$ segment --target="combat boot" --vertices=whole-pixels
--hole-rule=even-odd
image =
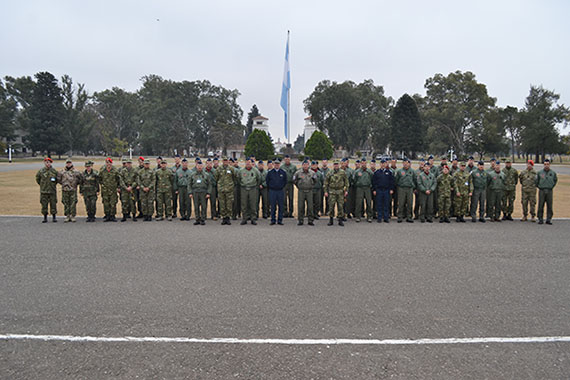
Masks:
[[[110,217],[110,221],[113,222],[117,222],[117,221],[114,215]]]
[[[42,223],[47,223],[47,214],[43,216],[43,220]]]
[[[199,225],[200,223],[200,222],[197,218],[196,221],[192,224],[195,225]]]
[[[445,217],[444,220],[445,223],[450,223],[450,219],[447,217]]]
[[[231,222],[229,217],[228,216],[226,223],[226,225],[231,225]]]
[[[66,216],[64,220],[64,223],[66,223],[70,221],[70,217],[68,216]]]
[[[137,220],[136,213],[133,213],[132,218],[133,222],[136,222]]]
[[[334,218],[332,217],[331,217],[330,216],[329,221],[327,225],[330,226],[334,225],[333,224],[333,222]]]
[[[107,215],[105,215],[104,218],[103,222],[109,222],[110,220],[109,216]]]
[[[461,222],[460,217],[456,217],[456,222],[459,223]]]
[[[75,217],[73,216],[71,216],[70,219],[71,222],[75,223],[76,221]]]
[[[123,214],[123,218],[119,221],[124,222],[127,220],[127,214]]]
[[[52,222],[55,222],[53,223],[57,222],[56,215],[53,215],[52,218]]]
[[[205,220],[201,220],[200,223],[200,225],[205,225]]]
[[[527,216],[523,216],[521,219],[521,222],[523,222],[527,221]]]
[[[344,226],[344,223],[342,218],[339,218],[338,223],[339,226]]]

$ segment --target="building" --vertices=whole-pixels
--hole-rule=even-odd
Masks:
[[[269,126],[268,121],[269,119],[265,117],[260,115],[261,116],[257,116],[252,119],[253,123],[253,130],[257,129],[263,131],[269,136]]]
[[[304,129],[304,145],[306,145],[308,140],[309,140],[313,133],[317,130],[316,126],[312,123],[311,116],[309,116],[304,119],[305,120]]]

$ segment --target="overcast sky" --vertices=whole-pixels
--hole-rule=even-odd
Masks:
[[[283,114],[279,105],[287,30],[291,30],[291,142],[302,130],[304,116],[303,103],[319,81],[325,79],[336,81],[373,79],[376,84],[383,85],[387,95],[397,99],[404,93],[425,93],[423,86],[428,77],[457,70],[475,72],[478,81],[486,84],[490,95],[497,98],[500,106],[513,105],[522,108],[531,83],[559,92],[563,103],[570,105],[570,1],[393,1],[247,1],[51,0],[1,2],[0,43],[0,76],[32,75],[39,71],[49,71],[58,77],[68,73],[76,82],[85,83],[90,93],[117,86],[133,92],[140,87],[142,75],[153,74],[175,80],[208,80],[215,84],[241,91],[239,101],[245,116],[254,103],[269,120],[271,133],[275,140],[283,135]]]

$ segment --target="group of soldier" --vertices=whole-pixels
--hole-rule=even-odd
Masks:
[[[87,222],[94,222],[98,195],[102,197],[105,222],[116,222],[118,200],[121,200],[122,221],[153,220],[171,220],[179,215],[181,220],[190,220],[194,205],[195,225],[204,225],[207,218],[208,203],[212,220],[220,218],[222,225],[230,225],[232,220],[241,219],[241,224],[256,224],[259,217],[271,219],[271,225],[283,223],[283,218],[293,218],[294,187],[297,187],[297,213],[298,225],[303,225],[306,217],[310,226],[321,216],[328,215],[331,226],[336,215],[340,227],[348,218],[389,223],[392,215],[397,216],[397,221],[413,223],[414,219],[429,223],[438,217],[440,223],[449,223],[452,216],[459,222],[464,222],[469,215],[473,222],[512,220],[517,184],[521,183],[522,221],[538,219],[539,224],[544,224],[543,211],[546,203],[546,224],[552,224],[553,189],[557,182],[557,175],[550,167],[550,160],[545,160],[543,169],[535,172],[533,161],[529,160],[526,169],[518,172],[507,159],[504,168],[499,160],[491,159],[488,169],[481,160],[476,165],[473,157],[460,164],[455,158],[450,164],[444,156],[436,166],[433,156],[420,160],[419,169],[412,169],[410,160],[402,159],[402,167],[397,167],[397,160],[381,160],[379,168],[374,160],[358,159],[351,168],[348,159],[335,160],[331,168],[327,160],[317,161],[304,160],[300,168],[293,164],[289,156],[285,156],[283,164],[279,158],[265,162],[250,156],[242,167],[238,160],[223,158],[195,159],[195,166],[190,169],[188,159],[176,155],[174,165],[169,167],[166,160],[158,157],[152,169],[150,159],[138,158],[138,166],[134,166],[131,159],[124,159],[120,168],[115,167],[110,157],[99,171],[93,169],[93,161],[86,161],[84,171],[76,170],[70,158],[59,172],[52,168],[52,158],[44,158],[44,167],[37,172],[36,180],[40,188],[40,200],[45,224],[49,212],[56,223],[57,205],[57,184],[61,185],[65,222],[75,222],[78,191],[83,196],[87,213]],[[539,193],[538,214],[536,202],[537,188]]]

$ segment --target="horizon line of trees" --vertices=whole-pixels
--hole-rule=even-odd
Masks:
[[[255,103],[248,114],[246,125],[242,124],[243,111],[238,103],[239,91],[214,85],[206,80],[176,82],[154,75],[143,76],[138,91],[130,92],[116,87],[89,95],[84,84],[77,84],[66,74],[59,80],[48,72],[40,72],[34,75],[16,78],[8,76],[0,80],[0,139],[11,142],[17,130],[25,131],[24,142],[34,152],[49,154],[81,153],[124,155],[130,147],[139,154],[168,154],[197,151],[202,152],[220,149],[225,152],[230,145],[245,143],[253,130],[253,117],[261,115]],[[562,136],[557,127],[565,128],[570,119],[570,109],[559,103],[560,95],[541,86],[531,85],[523,108],[496,106],[496,99],[489,95],[485,84],[479,83],[472,72],[455,71],[447,75],[437,74],[425,81],[426,96],[403,94],[397,101],[385,95],[383,87],[369,79],[359,83],[322,80],[304,101],[304,108],[320,131],[326,132],[334,149],[345,149],[351,154],[362,149],[383,153],[387,151],[400,152],[413,159],[422,153],[443,154],[452,149],[460,156],[475,154],[534,156],[539,161],[547,155],[570,153],[570,135]],[[304,148],[304,140],[298,137],[294,147],[298,151]]]

